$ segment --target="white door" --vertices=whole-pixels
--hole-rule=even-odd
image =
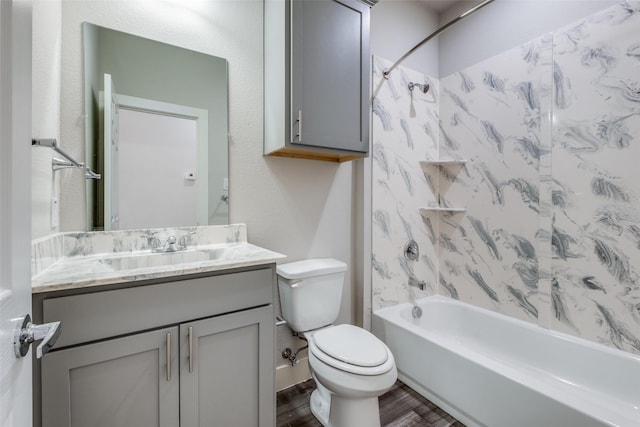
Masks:
[[[30,178],[31,164],[31,6],[30,0],[0,0],[0,7],[0,427],[32,426],[32,370],[31,355],[20,358],[15,357],[13,342],[16,323],[22,323],[22,317],[31,312],[30,248],[31,232],[31,182]]]
[[[120,229],[119,220],[119,204],[118,200],[119,186],[119,105],[112,76],[108,74],[104,74],[104,142],[104,171],[103,175],[104,189],[104,230],[116,230]]]

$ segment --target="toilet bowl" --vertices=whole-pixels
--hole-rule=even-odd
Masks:
[[[279,265],[277,269],[282,315],[294,332],[301,333],[309,343],[308,357],[310,370],[317,386],[312,394],[310,404],[312,413],[324,426],[339,427],[380,427],[378,397],[389,389],[397,380],[397,371],[394,357],[385,344],[368,331],[352,325],[344,324],[333,326],[332,322],[336,320],[340,304],[346,264],[334,259],[314,259]]]
[[[315,417],[325,426],[375,427],[380,425],[378,405],[378,397],[392,387],[398,377],[393,355],[387,347],[367,330],[345,324],[322,329],[316,333],[305,334],[309,344],[309,367],[319,388],[312,393],[310,408]]]

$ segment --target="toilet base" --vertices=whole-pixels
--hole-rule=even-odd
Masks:
[[[377,397],[373,397],[358,399],[340,397],[330,392],[316,380],[317,388],[312,392],[310,400],[310,407],[312,413],[324,427],[380,427],[379,409]]]
[[[316,388],[311,394],[310,403],[310,408],[312,413],[317,420],[325,427],[327,427],[329,422],[329,413],[330,405],[329,407],[330,397],[327,399],[323,398],[320,390]]]

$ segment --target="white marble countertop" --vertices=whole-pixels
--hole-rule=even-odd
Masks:
[[[101,232],[60,233],[32,242],[32,294],[63,290],[106,285],[218,271],[273,263],[286,257],[281,254],[247,243],[246,224],[233,224],[232,225]],[[171,252],[154,252],[149,245],[149,236],[154,236],[163,242],[168,236],[183,237],[189,243],[186,250]]]
[[[184,251],[168,253],[152,253],[145,251],[126,253],[100,254],[87,256],[65,257],[32,278],[32,293],[38,293],[130,282],[208,272],[273,263],[286,257],[285,256],[245,242],[237,243],[200,246]]]

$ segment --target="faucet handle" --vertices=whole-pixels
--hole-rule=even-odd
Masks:
[[[187,248],[189,243],[191,243],[191,236],[196,234],[196,231],[190,231],[179,238],[178,242],[178,246],[182,248],[182,249],[186,249]]]
[[[141,237],[145,237],[147,240],[147,246],[151,248],[150,249],[154,250],[160,247],[161,243],[159,239],[153,235],[144,235]]]

